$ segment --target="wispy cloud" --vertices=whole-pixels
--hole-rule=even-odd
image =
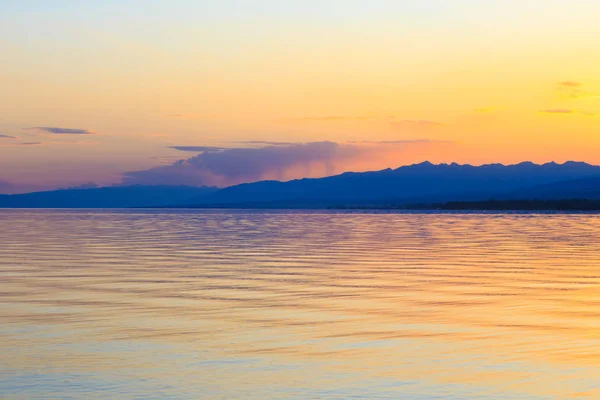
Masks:
[[[384,117],[371,115],[361,116],[351,116],[336,115],[332,116],[327,116],[305,117],[299,118],[296,120],[309,121],[331,122],[340,121],[358,121],[380,119],[388,119],[394,117]]]
[[[583,89],[583,83],[575,81],[569,80],[558,82],[557,86],[557,90],[560,97],[571,99],[597,98],[598,95]]]
[[[482,107],[484,108],[475,109],[474,112],[480,114],[491,113],[499,111],[499,108],[497,107]]]
[[[178,119],[194,119],[198,118],[198,115],[192,114],[168,114],[164,116],[165,118]]]
[[[52,134],[62,134],[79,135],[83,135],[92,134],[95,133],[87,129],[75,129],[71,128],[53,127],[34,127],[30,129],[32,129]]]
[[[294,121],[334,122],[339,122],[354,121],[358,122],[367,121],[389,123],[393,130],[423,130],[445,126],[445,124],[441,122],[425,119],[401,119],[397,116],[391,115],[359,115],[355,116],[347,115],[335,115],[331,116],[327,116],[307,117],[292,119]]]
[[[60,141],[42,142],[38,141],[20,142],[11,141],[9,142],[0,142],[0,147],[8,147],[31,146],[53,146],[51,147],[60,146],[86,146],[91,145],[99,143],[95,141]]]
[[[401,132],[421,132],[439,128],[444,126],[445,124],[439,122],[428,120],[404,120],[400,121],[394,121],[390,122],[390,125],[393,130]]]
[[[226,150],[230,150],[238,148],[244,149],[249,147],[228,147],[206,146],[169,146],[169,148],[180,151],[187,152],[216,152]],[[234,141],[229,143],[233,144],[252,145],[253,147],[260,146],[283,146],[298,145],[303,143],[293,142],[262,141],[255,140],[257,141]]]
[[[23,142],[19,143],[2,143],[1,142],[0,147],[10,147],[29,146],[34,146],[41,145],[44,143],[40,142]]]
[[[180,160],[180,158],[170,157],[150,157],[151,160],[154,160],[161,164],[171,164],[175,162]]]
[[[549,109],[541,110],[539,111],[543,113],[558,114],[571,114],[575,113],[575,111],[570,109],[558,108],[554,109]]]
[[[74,141],[58,141],[52,142],[52,144],[57,145],[81,145],[85,146],[94,145],[100,143],[99,141],[91,140],[76,140]]]
[[[440,126],[444,126],[444,124],[439,122],[427,120],[401,120],[403,121],[394,122],[394,124],[401,125],[422,126],[435,127]]]
[[[227,149],[222,147],[204,146],[169,146],[169,148],[174,149],[179,151],[192,152],[212,152],[219,151]]]
[[[567,109],[557,108],[559,109],[554,109],[540,110],[541,113],[557,114],[560,115],[560,114],[565,115],[576,115],[589,117],[593,117],[598,115],[597,113],[585,111],[575,110],[571,109]]]
[[[4,134],[0,134],[0,138],[5,139],[14,139],[17,137],[13,136]]]
[[[15,187],[12,183],[5,181],[0,181],[0,194],[6,194],[11,193],[14,191]]]
[[[375,141],[350,141],[347,143],[353,143],[374,144],[417,144],[440,143],[453,143],[450,141],[446,141],[426,139],[403,139],[399,140]]]
[[[240,144],[263,145],[281,146],[286,145],[291,145],[302,144],[298,142],[288,142],[268,141],[261,141],[255,140],[253,141],[237,141],[231,142],[229,143]]]
[[[579,82],[569,80],[565,80],[558,83],[559,86],[566,87],[579,87],[583,85]]]

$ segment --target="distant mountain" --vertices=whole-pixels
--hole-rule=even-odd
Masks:
[[[120,186],[96,188],[80,188],[10,195],[0,195],[0,208],[113,208],[177,206],[190,203],[192,200],[211,193],[218,189],[211,187],[167,186]]]
[[[503,198],[536,199],[554,200],[559,199],[600,199],[600,176],[594,176],[594,177],[574,179],[529,187],[520,189],[520,190],[505,194]]]
[[[600,179],[600,167],[580,162],[550,163],[539,165],[527,162],[514,165],[490,164],[481,166],[461,165],[455,163],[434,165],[428,162],[373,172],[354,173],[350,172],[331,177],[312,179],[302,179],[285,182],[269,181],[237,185],[220,190],[196,200],[193,205],[200,207],[261,207],[265,208],[298,207],[324,207],[348,204],[404,204],[420,202],[436,202],[478,200],[486,200],[493,197],[504,198],[518,198],[526,193],[531,197],[546,195],[556,198],[572,198],[570,191],[579,188],[582,195],[587,188],[593,191],[594,179]],[[575,180],[589,179],[586,183],[576,183]]]
[[[227,188],[176,186],[120,186],[97,188],[79,188],[11,195],[0,195],[0,208],[100,208],[167,207],[294,208],[363,207],[401,207],[411,204],[439,204],[447,202],[486,201],[490,199],[505,200],[527,200],[600,199],[600,167],[580,162],[550,163],[539,165],[527,162],[514,165],[490,164],[481,166],[461,165],[455,163],[436,165],[427,162],[394,169],[359,173],[350,172],[326,178],[302,179],[285,182],[267,181],[232,186]]]
[[[548,212],[577,211],[596,212],[600,211],[600,200],[592,199],[576,199],[558,200],[497,200],[477,201],[455,202],[448,202],[443,204],[433,205],[426,209],[449,211],[474,211],[478,210],[493,211],[543,211]]]

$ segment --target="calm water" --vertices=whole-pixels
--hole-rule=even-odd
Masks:
[[[600,215],[448,215],[147,211],[0,211],[0,398],[33,398],[280,399],[560,399],[579,398],[600,399]]]

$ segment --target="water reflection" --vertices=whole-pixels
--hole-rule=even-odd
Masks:
[[[269,399],[294,398],[515,399],[600,398],[600,215],[505,215],[357,214],[164,211],[73,212],[63,211],[1,211],[0,216],[0,286],[1,345],[0,393],[7,398],[192,398],[219,399],[242,398]]]

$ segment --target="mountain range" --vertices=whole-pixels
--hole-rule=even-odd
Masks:
[[[267,181],[238,185],[222,189],[195,200],[194,204],[201,207],[211,206],[228,207],[325,207],[347,205],[363,206],[368,205],[425,203],[455,201],[486,200],[491,198],[510,199],[563,198],[600,198],[600,167],[581,162],[551,163],[539,165],[528,162],[513,165],[491,164],[479,166],[452,164],[433,164],[425,162],[395,169],[360,173],[350,172],[325,178],[292,180],[287,182]]]
[[[549,163],[540,165],[528,162],[511,165],[489,164],[479,166],[452,164],[432,164],[428,162],[371,172],[347,172],[339,175],[322,178],[307,178],[288,181],[263,181],[232,186],[226,188],[178,186],[120,186],[85,189],[69,189],[13,195],[0,195],[0,207],[29,208],[107,208],[126,207],[275,208],[323,208],[343,206],[366,206],[399,205],[456,201],[482,201],[492,199],[600,199],[600,166],[571,161],[563,164]]]
[[[118,208],[179,206],[188,204],[196,198],[203,196],[218,190],[214,187],[172,186],[165,185],[149,186],[135,185],[133,186],[118,186],[95,188],[78,188],[8,195],[0,195],[0,207],[7,208]]]

